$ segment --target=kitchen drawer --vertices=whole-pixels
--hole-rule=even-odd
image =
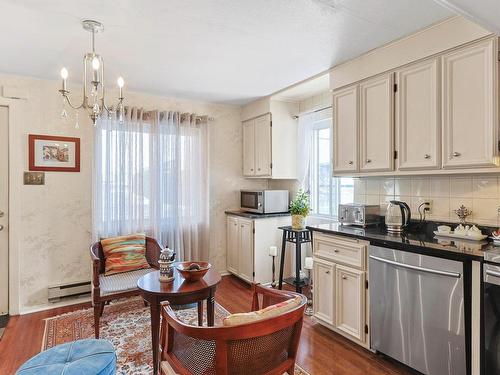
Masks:
[[[366,251],[368,243],[364,241],[337,236],[325,235],[316,232],[314,236],[313,250],[315,256],[332,261],[339,264],[343,264],[363,270],[366,270]]]

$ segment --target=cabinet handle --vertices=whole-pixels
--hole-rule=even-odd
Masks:
[[[366,163],[370,163],[373,161],[370,159],[366,159]]]
[[[352,160],[348,162],[349,165],[353,165],[353,161]]]
[[[330,274],[330,271],[328,270],[324,272],[327,274]]]
[[[337,253],[340,251],[338,249],[334,249],[334,252]]]
[[[347,279],[347,276],[342,276],[342,279],[345,280]]]
[[[457,157],[461,156],[461,153],[457,152],[453,152],[453,157]]]
[[[424,157],[425,159],[429,159],[432,157],[428,154],[425,154]]]

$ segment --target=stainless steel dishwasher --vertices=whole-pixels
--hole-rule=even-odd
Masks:
[[[369,276],[370,294],[371,348],[389,356],[425,374],[434,375],[455,375],[466,374],[466,342],[465,335],[463,266],[462,262],[374,246],[370,246],[369,255]]]

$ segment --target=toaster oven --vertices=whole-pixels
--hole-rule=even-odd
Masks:
[[[379,205],[353,204],[340,204],[338,214],[341,225],[352,225],[364,227],[375,224],[379,223],[380,219],[380,209]]]

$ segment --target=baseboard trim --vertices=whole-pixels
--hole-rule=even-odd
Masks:
[[[85,296],[83,297],[67,299],[62,301],[54,303],[48,303],[46,304],[27,307],[21,307],[19,315],[23,315],[49,310],[56,308],[85,303],[91,302],[91,296]]]

